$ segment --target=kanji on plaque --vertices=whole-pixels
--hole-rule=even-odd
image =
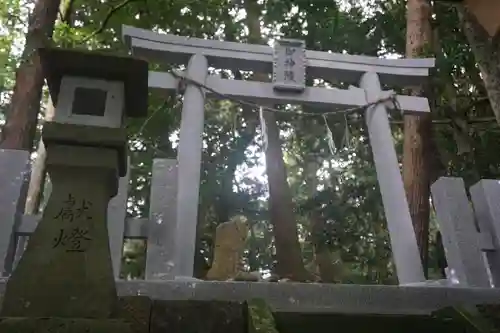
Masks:
[[[305,45],[304,41],[287,39],[281,39],[275,42],[274,51],[273,76],[273,87],[275,90],[282,91],[300,93],[305,89],[305,70],[306,66],[305,51]]]
[[[59,219],[63,222],[71,222],[82,219],[85,220],[91,220],[92,216],[90,210],[92,203],[85,199],[77,200],[70,192],[67,198],[63,202],[62,206],[54,217],[55,219]]]
[[[290,70],[286,71],[285,71],[284,75],[285,81],[295,81],[294,76],[294,72]]]
[[[293,67],[295,64],[295,60],[294,62],[293,58],[287,58],[285,61],[285,65],[288,67]]]
[[[86,228],[77,226],[72,228],[64,228],[60,229],[58,234],[53,240],[53,248],[63,248],[67,252],[85,252],[88,248],[90,241],[92,240],[89,234],[89,230]]]

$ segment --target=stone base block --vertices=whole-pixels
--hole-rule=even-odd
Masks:
[[[192,332],[201,333],[248,333],[247,305],[243,302],[206,301],[190,300],[155,301],[152,308],[150,328],[150,333],[188,333]]]
[[[121,318],[125,320],[130,323],[135,332],[149,332],[151,314],[152,310],[153,302],[149,297],[141,296],[128,296],[119,298],[118,305],[117,313],[112,317]]]
[[[135,333],[130,324],[122,320],[106,319],[84,319],[62,318],[23,318],[5,317],[0,319],[0,333]]]

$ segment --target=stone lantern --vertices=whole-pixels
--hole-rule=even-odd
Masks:
[[[110,255],[107,225],[107,208],[109,201],[117,192],[119,177],[126,174],[127,137],[123,124],[125,117],[144,117],[147,111],[148,81],[148,64],[144,61],[133,58],[54,48],[39,49],[40,59],[55,109],[54,121],[45,123],[42,134],[47,153],[47,170],[54,185],[42,217],[29,241],[27,248],[7,284],[1,311],[0,332],[48,332],[57,327],[65,327],[60,332],[129,332],[129,323],[116,319],[117,296]]]

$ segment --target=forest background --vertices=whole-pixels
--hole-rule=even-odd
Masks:
[[[499,154],[500,134],[495,114],[500,114],[494,88],[484,77],[485,64],[477,47],[478,36],[472,36],[467,12],[446,2],[419,0],[314,1],[310,0],[62,0],[3,0],[0,4],[0,122],[2,126],[0,148],[32,150],[34,163],[26,213],[35,213],[42,209],[47,181],[44,168],[44,149],[39,140],[41,126],[53,113],[34,50],[41,46],[52,45],[89,49],[103,49],[122,54],[127,52],[120,35],[122,24],[185,36],[269,45],[278,36],[305,39],[307,49],[384,57],[436,57],[436,64],[427,86],[402,88],[430,98],[431,115],[420,117],[391,113],[390,119],[421,254],[429,279],[442,277],[442,252],[436,242],[436,225],[429,197],[429,184],[442,175],[463,177],[468,186],[483,178],[499,178]],[[216,226],[236,215],[245,215],[251,227],[244,257],[244,268],[249,271],[271,272],[302,281],[315,275],[325,282],[343,283],[394,284],[396,279],[383,209],[362,112],[327,117],[335,145],[334,153],[329,149],[326,126],[323,117],[305,117],[293,112],[280,114],[266,113],[269,147],[264,151],[258,110],[226,100],[207,102],[202,168],[195,275],[202,278],[211,264]],[[152,161],[154,157],[175,158],[181,111],[181,97],[150,94],[148,119],[130,120],[126,124],[130,135],[131,177],[128,212],[130,217],[147,217]],[[121,274],[127,278],[144,278],[145,241],[127,240]],[[232,72],[213,69],[224,76],[239,79],[263,78],[263,73]],[[309,84],[348,88],[344,83],[332,78],[327,82],[308,79]],[[499,42],[489,40],[491,48]]]

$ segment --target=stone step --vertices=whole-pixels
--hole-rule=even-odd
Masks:
[[[438,286],[398,286],[376,285],[343,285],[311,283],[296,283],[286,282],[280,283],[256,282],[175,281],[153,281],[137,280],[131,281],[117,280],[117,287],[119,296],[148,296],[155,300],[205,300],[240,301],[257,298],[266,300],[273,310],[278,312],[360,314],[411,315],[425,315],[442,308],[459,305],[500,304],[500,289],[488,288],[469,288]],[[0,279],[0,295],[5,287],[6,279]]]

